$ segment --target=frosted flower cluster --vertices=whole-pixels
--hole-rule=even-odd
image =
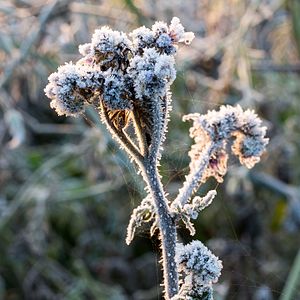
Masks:
[[[173,82],[176,76],[175,66],[175,62],[174,57],[163,54],[159,54],[155,48],[149,48],[144,50],[143,54],[135,56],[131,61],[129,68],[130,75],[134,82],[134,87],[137,98],[140,99],[146,98],[148,100],[150,98],[157,98],[157,96],[165,96],[170,86]]]
[[[187,245],[177,244],[176,253],[176,261],[180,278],[180,287],[178,295],[172,298],[172,300],[176,300],[183,299],[187,300],[202,299],[213,300],[213,293],[212,284],[217,282],[222,270],[222,262],[205,246],[199,241],[193,241]]]
[[[108,70],[110,68],[126,68],[126,64],[128,64],[129,54],[132,50],[131,42],[125,33],[113,30],[106,26],[99,28],[95,31],[92,37],[91,43],[89,43],[79,46],[79,51],[87,60],[99,65],[102,71]]]
[[[173,18],[170,25],[163,22],[156,22],[151,29],[143,26],[128,34],[113,30],[106,26],[100,28],[95,31],[90,42],[79,46],[79,51],[82,56],[76,63],[70,63],[58,68],[57,72],[49,76],[49,83],[45,89],[45,93],[51,100],[51,106],[59,115],[76,116],[83,113],[86,105],[91,104],[98,109],[102,107],[109,111],[109,116],[120,118],[120,122],[111,121],[115,124],[128,122],[124,118],[125,113],[114,113],[122,110],[122,112],[136,110],[143,128],[147,136],[151,137],[151,131],[155,131],[154,124],[160,124],[159,130],[166,128],[168,109],[171,100],[169,88],[176,76],[174,56],[179,43],[190,43],[194,37],[192,33],[186,33],[178,18]],[[164,138],[157,138],[159,142]]]
[[[243,111],[239,105],[235,107],[229,105],[221,107],[219,111],[213,110],[204,115],[196,114],[192,114],[184,116],[184,120],[193,120],[193,125],[190,129],[190,136],[195,139],[195,144],[193,145],[189,154],[191,158],[190,168],[192,172],[197,166],[197,162],[202,159],[209,147],[212,151],[206,168],[200,181],[205,182],[207,178],[211,176],[215,177],[218,182],[222,182],[227,169],[228,155],[226,149],[228,141],[232,137],[234,140],[231,149],[234,155],[238,157],[241,164],[251,168],[258,162],[268,143],[268,138],[265,138],[266,131],[266,127],[261,126],[262,122],[252,110]]]
[[[92,102],[93,96],[97,95],[100,91],[104,81],[104,77],[102,73],[88,65],[84,66],[79,64],[68,63],[59,67],[57,71],[49,76],[49,83],[45,89],[45,95],[51,99],[50,107],[55,109],[58,115],[75,116],[83,112],[86,104]]]
[[[177,49],[177,44],[180,43],[190,44],[194,37],[194,33],[190,32],[185,32],[184,28],[180,22],[179,18],[175,17],[171,20],[171,24],[169,26],[164,22],[157,22],[152,26],[151,30],[143,26],[135,30],[129,34],[132,39],[133,46],[139,53],[143,53],[144,49],[151,48],[155,48],[158,52],[163,53],[168,55],[172,55],[176,53]]]

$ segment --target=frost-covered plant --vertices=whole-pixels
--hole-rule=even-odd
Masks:
[[[130,243],[134,237],[137,228],[147,222],[152,223],[150,232],[152,236],[158,230],[161,242],[163,275],[164,279],[165,299],[212,299],[212,284],[217,282],[223,264],[199,241],[195,241],[185,246],[177,242],[176,226],[181,219],[193,236],[195,232],[192,222],[204,208],[210,205],[216,195],[216,191],[212,190],[202,197],[192,197],[200,185],[213,175],[218,182],[222,182],[227,169],[228,151],[228,143],[233,140],[231,150],[247,168],[251,168],[258,162],[269,140],[265,138],[266,129],[253,111],[248,110],[244,111],[240,107],[222,106],[219,111],[209,111],[206,115],[192,114],[185,116],[183,120],[193,120],[193,125],[190,130],[190,135],[195,142],[190,151],[190,172],[176,198],[171,204],[164,190],[158,170],[162,147],[166,132],[171,108],[171,96],[170,87],[176,76],[174,56],[180,43],[190,44],[194,37],[193,33],[185,31],[178,18],[173,18],[170,25],[163,22],[156,22],[150,29],[143,26],[135,30],[128,35],[105,27],[96,30],[90,43],[79,46],[79,52],[83,57],[74,64],[68,63],[59,67],[57,71],[49,76],[49,82],[45,89],[45,93],[51,100],[50,106],[60,115],[77,116],[84,112],[86,106],[91,105],[98,111],[102,121],[117,141],[139,168],[145,182],[148,195],[133,212],[128,226],[126,242]]]
[[[180,299],[188,300],[197,299],[212,299],[213,288],[211,284],[217,282],[221,272],[222,266],[222,262],[206,247],[199,241],[194,241],[189,244],[185,245],[178,243],[176,251],[176,262],[178,267],[180,287],[179,293],[171,299],[173,300]]]

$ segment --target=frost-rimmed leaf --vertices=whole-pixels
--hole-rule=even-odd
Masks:
[[[149,195],[145,198],[144,198],[139,206],[133,210],[130,221],[128,225],[127,230],[126,243],[129,245],[132,241],[134,239],[135,233],[137,228],[143,225],[143,223],[149,222],[155,220],[155,211],[153,202],[152,198]],[[153,227],[152,232],[154,229]]]

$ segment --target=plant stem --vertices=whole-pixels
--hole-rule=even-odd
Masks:
[[[198,165],[195,171],[191,173],[187,176],[182,188],[179,191],[179,193],[172,205],[174,208],[177,204],[183,207],[188,201],[199,185],[199,183],[208,164],[212,153],[213,153],[215,144],[214,146],[213,142],[212,144],[207,145],[206,149],[203,152],[201,156],[198,160]]]
[[[106,109],[101,102],[102,114],[102,118],[103,120],[114,137],[126,151],[136,162],[139,166],[142,172],[143,177],[147,185],[149,192],[153,199],[156,209],[156,213],[160,234],[162,253],[162,258],[163,274],[165,289],[165,299],[169,300],[178,293],[178,281],[177,266],[175,260],[175,251],[177,238],[175,221],[172,217],[163,188],[158,171],[157,164],[157,157],[152,153],[151,155],[145,148],[145,140],[139,122],[137,125],[138,116],[134,115],[134,120],[136,131],[144,156],[139,151],[136,146],[131,143],[124,133],[116,128],[109,118]],[[157,151],[153,152],[157,155]],[[158,145],[157,150],[158,152],[159,147]]]
[[[147,184],[150,193],[154,201],[156,209],[160,233],[162,253],[162,258],[163,274],[165,290],[165,299],[170,299],[178,293],[178,282],[177,267],[175,261],[175,251],[177,235],[175,222],[171,216],[170,211],[159,176],[155,159],[146,158],[143,165],[140,165],[142,171],[143,177]]]
[[[143,156],[147,155],[148,151],[146,142],[146,138],[141,125],[140,118],[138,114],[137,110],[134,109],[132,112],[133,119],[136,133],[139,143],[141,153]]]
[[[108,129],[112,135],[114,139],[116,139],[123,148],[124,148],[131,158],[133,158],[137,163],[143,160],[143,156],[140,153],[136,146],[131,143],[131,142],[126,136],[123,131],[118,130],[114,125],[109,118],[108,113],[101,100],[100,103],[101,110],[99,110],[99,114],[102,120],[106,125]]]

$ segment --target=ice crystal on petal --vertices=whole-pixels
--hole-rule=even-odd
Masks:
[[[130,42],[128,39],[126,34],[122,32],[116,31],[113,30],[106,26],[96,30],[92,37],[91,46],[94,52],[105,53],[116,51],[118,50],[117,47],[125,47],[130,48]]]
[[[171,35],[172,36],[174,40],[179,41],[182,37],[185,31],[184,32],[184,28],[180,21],[181,20],[177,17],[173,17],[171,21],[170,28],[169,26]]]
[[[78,50],[79,48],[79,53],[83,56],[89,55],[91,52],[91,43],[84,43],[86,44],[79,45]]]
[[[132,44],[125,33],[113,30],[106,26],[99,29],[95,30],[90,44],[84,44],[79,47],[80,52],[82,55],[86,55],[87,59],[92,59],[95,63],[100,65],[101,70],[107,70],[110,68],[117,68],[117,69],[126,67],[129,59],[128,54],[131,52]]]
[[[156,40],[156,47],[162,52],[168,55],[171,55],[176,53],[176,47],[175,47],[173,42],[172,39],[169,34],[165,33],[160,34]]]
[[[161,35],[162,34],[168,33],[169,29],[167,24],[166,23],[161,21],[159,21],[155,22],[152,26],[152,30],[156,36],[157,37]]]
[[[164,55],[160,55],[156,62],[154,70],[155,75],[159,78],[161,78],[170,84],[172,84],[176,77],[175,62],[174,58],[172,56]]]
[[[162,34],[157,38],[156,43],[159,48],[163,48],[168,47],[170,46],[172,42],[171,38],[168,34],[164,33],[165,34]]]

